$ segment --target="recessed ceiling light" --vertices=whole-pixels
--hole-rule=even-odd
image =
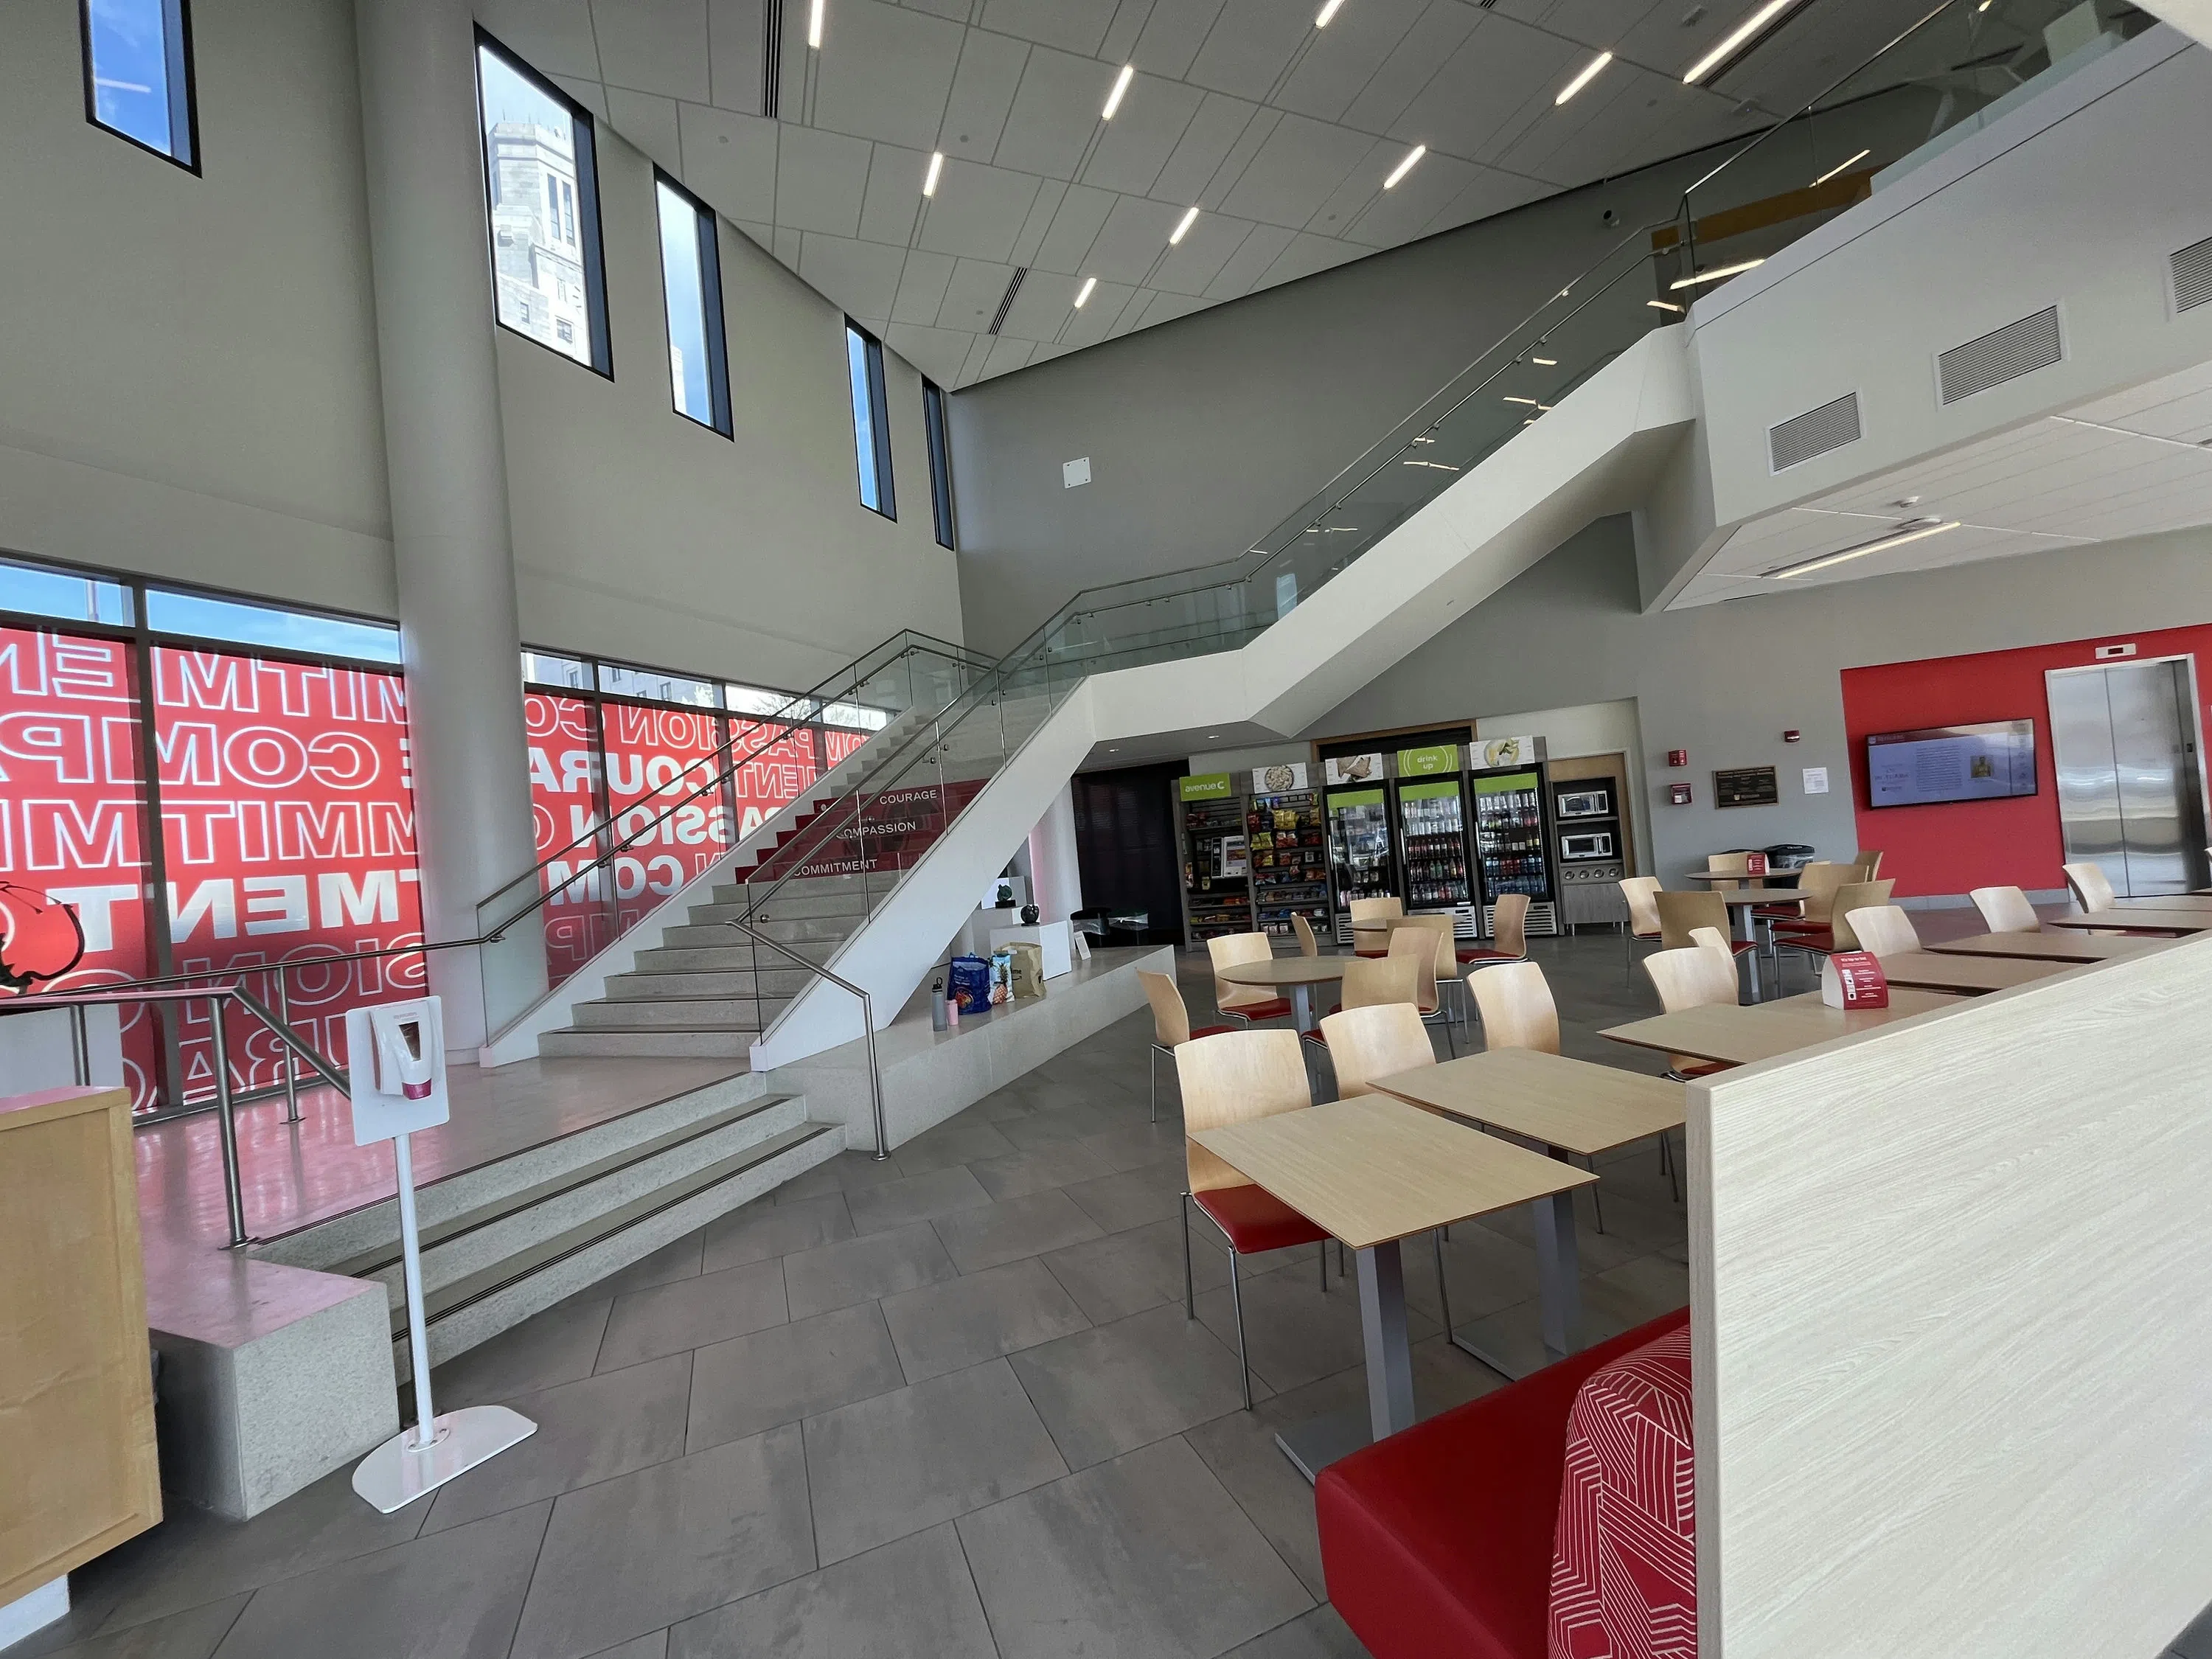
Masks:
[[[1645,301],[1648,307],[1675,313],[1682,313],[1686,308],[1682,305],[1661,299],[1653,298]]]
[[[1601,52],[1573,77],[1555,96],[1555,106],[1562,106],[1587,87],[1613,59],[1613,52],[1607,51]]]
[[[1771,23],[1801,0],[1768,0],[1708,54],[1695,64],[1683,76],[1684,84],[1695,85],[1707,78],[1748,45]]]
[[[1425,155],[1425,144],[1415,146],[1398,164],[1384,180],[1383,188],[1388,190],[1395,187]]]
[[[811,0],[807,35],[807,44],[811,49],[819,49],[822,45],[826,0]]]
[[[1871,154],[1870,149],[1863,149],[1856,154],[1814,180],[1812,184],[1815,186],[1826,183],[1864,159]]]
[[[1097,280],[1094,276],[1086,278],[1073,302],[1073,307],[1080,310],[1091,296],[1097,284]]]
[[[1532,398],[1516,396],[1506,396],[1502,399],[1507,403],[1536,407],[1537,400]]]
[[[1194,204],[1185,213],[1169,238],[1170,246],[1174,246],[1180,243],[1200,216],[1200,209]]]
[[[1343,0],[1328,0],[1316,18],[1315,27],[1325,27],[1340,9]]]
[[[1679,291],[1720,280],[1753,269],[1765,262],[1763,257],[1698,272],[1670,283],[1669,291]]]
[[[1532,364],[1541,366],[1557,366],[1557,359],[1535,356],[1532,356],[1529,360]]]
[[[922,190],[925,198],[933,198],[940,177],[945,158],[941,152],[933,152]]]
[[[1868,542],[1764,572],[1765,578],[1780,579],[1809,574],[1856,558],[1902,545],[1962,527],[1962,521],[1923,519],[1892,532]]]
[[[1102,112],[1102,119],[1109,120],[1113,118],[1130,85],[1133,76],[1133,64],[1124,64],[1117,76]]]

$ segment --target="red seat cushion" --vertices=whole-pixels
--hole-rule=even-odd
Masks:
[[[1718,1060],[1699,1062],[1690,1066],[1675,1067],[1676,1075],[1683,1079],[1700,1078],[1735,1068],[1735,1063]]]
[[[1836,948],[1832,930],[1826,927],[1811,929],[1777,930],[1777,945],[1792,948],[1803,948],[1826,952],[1832,951]]]
[[[1194,1040],[1203,1037],[1228,1033],[1239,1028],[1225,1024],[1194,1028],[1190,1033],[1190,1037]]]
[[[1686,1323],[1686,1308],[1554,1364],[1520,1381],[1357,1452],[1322,1470],[1314,1494],[1329,1600],[1376,1659],[1547,1659],[1547,1620],[1569,1417],[1581,1384],[1605,1364]]]
[[[1355,953],[1359,958],[1376,959],[1387,957],[1389,953],[1387,950],[1359,949]]]
[[[1239,1255],[1324,1240],[1328,1236],[1300,1213],[1255,1184],[1211,1189],[1192,1194],[1195,1202],[1219,1225]]]
[[[1462,964],[1470,964],[1480,962],[1517,962],[1525,959],[1523,956],[1487,948],[1459,949],[1455,953],[1458,961]]]
[[[1292,1012],[1291,1004],[1286,1000],[1279,998],[1266,1002],[1247,1005],[1219,1011],[1225,1016],[1232,1015],[1249,1021],[1255,1021],[1287,1017]]]

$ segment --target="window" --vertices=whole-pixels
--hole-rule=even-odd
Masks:
[[[501,324],[611,378],[611,371],[599,237],[592,123],[582,109],[480,34],[478,40],[478,82],[497,317]]]
[[[945,426],[944,393],[933,382],[923,380],[925,422],[930,465],[935,538],[947,550],[956,548],[954,513],[950,467],[949,441]]]
[[[189,20],[185,0],[80,0],[88,118],[96,125],[190,170],[198,171],[196,115],[192,82]]]
[[[732,434],[724,337],[716,221],[714,214],[665,177],[656,173],[656,192],[673,403],[676,411],[728,437]]]
[[[847,327],[848,362],[861,502],[887,518],[896,519],[889,428],[886,412],[882,349],[879,342],[848,321]]]

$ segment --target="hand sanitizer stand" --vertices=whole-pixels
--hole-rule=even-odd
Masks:
[[[352,1483],[356,1493],[383,1514],[396,1510],[535,1433],[536,1424],[503,1406],[484,1406],[437,1415],[433,1403],[410,1134],[447,1121],[450,1115],[439,998],[352,1010],[346,1016],[352,1111],[356,1146],[389,1139],[393,1143],[416,1422],[374,1449],[356,1468]]]

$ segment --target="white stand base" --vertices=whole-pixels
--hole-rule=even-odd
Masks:
[[[356,1492],[381,1513],[390,1514],[533,1435],[537,1424],[503,1406],[483,1406],[439,1415],[434,1420],[437,1437],[429,1446],[417,1449],[411,1443],[416,1430],[410,1426],[375,1448],[357,1466],[351,1481]]]
[[[61,1576],[0,1607],[0,1648],[9,1647],[67,1615],[70,1604],[67,1575]]]

